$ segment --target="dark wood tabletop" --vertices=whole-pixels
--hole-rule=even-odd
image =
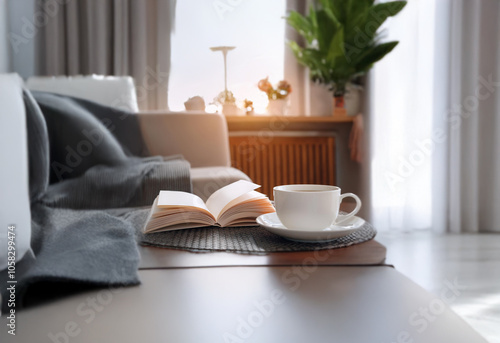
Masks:
[[[475,343],[486,342],[445,304],[392,268],[385,266],[363,266],[265,267],[235,267],[187,268],[139,271],[142,285],[114,290],[102,289],[79,294],[17,313],[17,336],[7,335],[5,328],[0,330],[0,342],[155,342],[192,343],[218,342],[293,343],[312,342],[367,343],[403,342],[424,343],[460,342]]]
[[[384,264],[387,249],[374,239],[348,248],[300,252],[272,253],[264,255],[252,255],[223,252],[197,253],[180,250],[146,247],[140,247],[141,259],[139,274],[141,281],[140,286],[115,289],[99,289],[77,294],[19,312],[17,319],[17,333],[15,337],[0,332],[1,342],[204,342],[337,342],[342,343],[385,342],[412,342],[416,343],[467,342],[481,343],[486,341],[458,316],[440,299],[424,290],[394,269]],[[433,321],[427,319],[430,312]]]
[[[386,255],[386,248],[374,239],[369,241],[344,248],[324,250],[293,252],[280,252],[261,255],[221,252],[199,253],[195,253],[184,250],[180,250],[150,247],[143,246],[139,247],[141,258],[140,269],[157,269],[203,267],[230,266],[284,266],[308,264],[313,264],[331,266],[364,265],[362,266],[379,265],[384,263]]]

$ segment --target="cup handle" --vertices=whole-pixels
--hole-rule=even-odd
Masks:
[[[340,196],[340,204],[344,198],[349,197],[353,198],[356,202],[356,206],[354,210],[349,213],[345,215],[340,215],[338,216],[336,222],[335,220],[335,224],[337,224],[341,223],[354,216],[358,213],[362,205],[360,198],[356,195],[352,193],[345,193]]]

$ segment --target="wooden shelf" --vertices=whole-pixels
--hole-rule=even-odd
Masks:
[[[271,130],[311,131],[334,131],[339,125],[350,124],[353,122],[353,117],[345,116],[341,116],[321,117],[317,116],[313,117],[299,116],[295,117],[283,116],[226,116],[229,131],[246,131]]]
[[[233,123],[250,122],[254,122],[276,120],[284,120],[292,122],[305,122],[303,123],[315,122],[330,123],[335,122],[352,122],[354,117],[345,116],[341,116],[337,117],[333,116],[329,117],[325,116],[273,116],[255,115],[253,116],[226,116],[227,121]]]

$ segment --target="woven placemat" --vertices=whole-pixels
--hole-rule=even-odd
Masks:
[[[271,233],[260,227],[242,227],[230,228],[210,227],[180,230],[165,232],[146,234],[141,233],[139,239],[142,245],[186,250],[200,252],[221,251],[254,254],[262,254],[274,252],[309,251],[325,249],[333,249],[346,247],[373,239],[376,234],[376,230],[366,221],[362,228],[348,235],[328,242],[318,243],[308,243],[292,241]]]

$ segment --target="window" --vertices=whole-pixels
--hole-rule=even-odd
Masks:
[[[286,0],[217,0],[211,1],[183,0],[177,2],[174,31],[172,33],[172,60],[169,87],[169,105],[171,110],[176,111],[184,110],[184,103],[188,98],[198,95],[204,98],[207,106],[224,88],[224,75],[222,52],[212,52],[209,48],[215,46],[236,46],[235,50],[228,52],[228,89],[233,92],[240,107],[245,98],[253,101],[258,114],[264,112],[267,102],[267,96],[257,88],[258,81],[267,76],[273,84],[284,78],[285,19]]]

